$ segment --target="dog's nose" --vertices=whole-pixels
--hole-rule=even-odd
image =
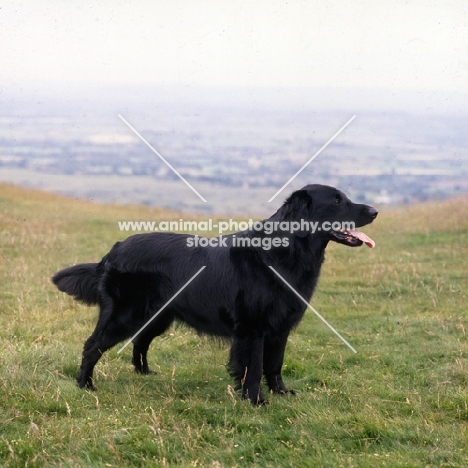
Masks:
[[[376,218],[378,214],[378,210],[373,207],[369,206],[368,208],[368,212],[369,216],[370,216],[374,219]]]

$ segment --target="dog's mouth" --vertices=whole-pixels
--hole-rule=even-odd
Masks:
[[[368,236],[364,233],[360,231],[356,230],[341,230],[339,231],[330,231],[331,236],[333,241],[347,245],[353,247],[361,246],[365,243],[369,248],[375,248],[375,242]]]

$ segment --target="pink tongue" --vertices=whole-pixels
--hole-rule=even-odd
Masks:
[[[364,233],[357,230],[349,230],[348,233],[360,240],[364,243],[370,248],[374,248],[375,246],[375,242],[369,237]]]

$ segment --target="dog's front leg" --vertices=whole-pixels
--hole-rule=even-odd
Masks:
[[[281,371],[283,364],[285,350],[289,334],[289,329],[288,331],[275,335],[265,337],[264,343],[263,366],[263,371],[268,385],[271,392],[279,394],[295,394],[295,390],[288,390],[285,386],[281,375]]]
[[[264,404],[265,400],[261,388],[261,384],[263,364],[263,359],[264,337],[240,336],[235,336],[231,348],[229,364],[228,366],[230,373],[234,378],[238,388],[242,388],[242,397],[250,400],[252,404],[259,405]]]

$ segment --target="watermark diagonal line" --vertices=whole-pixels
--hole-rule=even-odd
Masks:
[[[135,333],[121,349],[119,349],[118,354],[119,354],[140,334],[159,314],[179,295],[207,266],[202,266],[197,272],[197,273],[190,278],[161,308]]]
[[[356,115],[355,115],[350,119],[316,152],[297,172],[277,191],[267,202],[271,202],[275,198],[309,165],[328,145],[356,118]]]
[[[196,194],[203,202],[207,202],[207,200],[187,181],[168,161],[148,142],[130,123],[119,114],[117,115],[137,136],[157,155],[176,175]]]
[[[271,266],[268,267],[283,281],[300,300],[309,308],[315,313],[317,317],[331,329],[354,353],[358,353],[339,332],[334,328],[313,308],[289,283],[286,279]]]

